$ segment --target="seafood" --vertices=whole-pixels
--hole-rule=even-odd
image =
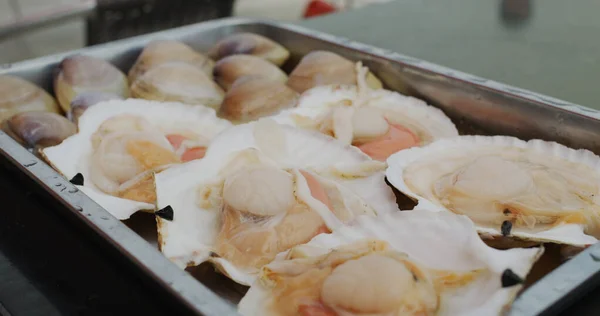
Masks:
[[[0,121],[3,121],[18,113],[32,111],[44,111],[54,113],[60,113],[61,109],[56,102],[53,97],[44,90],[29,82],[18,77],[4,75],[0,75]]]
[[[287,84],[293,89],[300,93],[315,87],[325,85],[339,84],[356,85],[357,76],[355,63],[343,57],[331,52],[323,51],[313,51],[303,57],[299,63],[290,74]],[[368,72],[365,79],[368,86],[373,89],[382,89],[382,82],[370,72]]]
[[[189,46],[179,41],[161,39],[163,40],[155,40],[149,43],[142,51],[135,63],[129,71],[128,76],[130,82],[132,83],[140,76],[150,69],[166,62],[182,62],[197,68],[203,72],[208,76],[212,76],[214,61],[193,49]]]
[[[388,158],[387,178],[391,184],[404,194],[418,201],[417,210],[452,212],[466,215],[475,222],[478,230],[484,238],[508,238],[528,241],[549,242],[578,246],[585,246],[596,242],[599,236],[600,212],[598,195],[600,188],[600,158],[587,150],[575,150],[556,143],[539,140],[525,141],[516,138],[503,136],[461,136],[457,138],[440,140],[422,148],[413,148],[396,153]]]
[[[458,131],[450,119],[440,110],[427,104],[421,100],[383,89],[373,90],[368,87],[365,78],[367,69],[357,63],[357,78],[358,86],[352,85],[332,85],[315,87],[303,93],[300,98],[296,108],[285,111],[273,118],[278,122],[318,131],[334,137],[347,144],[351,144],[357,147],[374,159],[385,161],[389,155],[401,150],[412,147],[425,145],[438,139],[458,136]]]
[[[204,105],[216,109],[218,109],[223,99],[224,93],[222,89],[210,78],[201,70],[195,67],[191,67],[187,64],[182,62],[166,62],[150,69],[136,79],[131,86],[131,92],[133,97],[149,100],[162,101],[179,102],[192,105]]]
[[[216,60],[219,60],[231,55],[238,55],[240,54],[251,55],[262,58],[278,66],[282,65],[286,62],[290,55],[289,51],[279,44],[261,35],[250,33],[239,33],[228,36],[215,44],[209,53],[210,56]]]
[[[285,84],[287,80],[287,76],[281,69],[265,60],[251,55],[232,55],[219,60],[216,64],[214,70],[215,81],[225,90],[228,91],[235,81],[241,77],[248,76],[258,77]]]
[[[227,92],[219,111],[220,116],[234,122],[244,123],[269,115],[275,114],[284,109],[292,108],[297,105],[298,94],[283,83],[263,78],[258,78],[249,76],[238,79],[232,87]]]
[[[57,68],[57,72],[54,79],[54,90],[58,101],[60,105],[65,112],[69,112],[71,103],[79,94],[89,92],[101,92],[114,94],[125,99],[129,96],[129,90],[127,78],[120,70],[108,62],[98,58],[82,55],[75,55],[64,59]]]
[[[154,173],[176,164],[202,158],[211,139],[232,124],[224,120],[217,118],[214,110],[201,106],[193,106],[176,103],[164,103],[141,100],[130,99],[105,101],[88,109],[79,119],[79,130],[77,134],[68,138],[59,145],[43,149],[42,154],[53,167],[69,179],[79,174],[83,179],[83,183],[78,187],[85,193],[119,219],[126,219],[135,212],[141,210],[154,210],[155,194],[153,179]]]
[[[76,133],[76,126],[64,117],[58,114],[50,112],[43,112],[33,111],[19,113],[4,121],[2,129],[4,131],[20,143],[29,148],[38,148],[58,145],[66,138]]]
[[[114,100],[123,100],[120,96],[110,93],[100,92],[86,92],[80,94],[74,98],[70,105],[70,109],[67,113],[67,118],[71,121],[77,125],[79,118],[89,107],[101,102],[105,101]]]
[[[305,245],[299,245],[280,255],[261,270],[260,276],[239,304],[240,314],[247,316],[324,315],[329,316],[370,315],[374,316],[393,315],[437,316],[448,315],[501,315],[515,298],[532,266],[543,252],[543,248],[497,250],[487,246],[478,236],[471,221],[467,217],[446,213],[429,213],[410,211],[402,211],[376,217],[360,216],[349,226],[343,227],[330,234],[319,235]]]
[[[397,211],[394,195],[384,182],[381,172],[382,164],[371,160],[354,148],[345,146],[323,135],[276,124],[268,119],[232,127],[213,140],[204,159],[177,166],[156,174],[157,208],[169,214],[169,218],[158,217],[159,244],[163,253],[181,267],[194,266],[209,260],[237,283],[250,284],[261,266],[269,262],[280,252],[308,241],[317,234],[331,231],[358,215],[365,214],[374,215]]]

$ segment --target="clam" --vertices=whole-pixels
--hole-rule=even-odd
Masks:
[[[168,62],[152,68],[134,81],[131,87],[131,92],[133,97],[150,100],[163,101],[174,101],[194,105],[205,105],[217,109],[220,105],[223,99],[224,93],[222,89],[206,75],[203,71],[188,64],[180,62]]]
[[[68,137],[76,133],[76,126],[66,118],[58,114],[49,112],[34,111],[28,112],[18,113],[5,121],[2,126],[2,130],[4,131],[20,143],[29,148],[36,148],[52,146],[59,144]]]
[[[176,61],[184,62],[196,67],[204,72],[208,75],[212,75],[214,63],[211,59],[196,51],[187,45],[181,42],[173,40],[156,40],[149,43],[143,50],[127,75],[131,83],[138,77],[150,69],[165,62]]]
[[[355,63],[343,57],[331,52],[323,51],[313,51],[305,56],[291,73],[289,77],[288,84],[291,88],[301,93],[316,86],[335,84],[342,84],[357,85],[357,76]],[[378,89],[382,88],[382,82],[369,71],[366,78],[367,85],[374,89]]]
[[[76,55],[64,59],[59,66],[54,82],[54,89],[59,103],[65,112],[69,111],[71,103],[76,96],[82,93],[94,91],[112,93],[125,98],[129,96],[128,82],[126,76],[118,69],[108,62],[94,57],[80,55]]]
[[[273,64],[261,58],[250,55],[232,55],[222,59],[216,63],[213,73],[217,83],[227,91],[237,79],[247,75],[259,76],[267,79],[284,83],[287,81],[287,75],[279,68]]]
[[[60,113],[60,108],[52,96],[42,89],[26,80],[16,77],[5,75],[0,76],[0,122],[18,113],[32,111],[45,111],[49,112]]]
[[[212,58],[218,60],[227,56],[239,54],[252,55],[265,59],[279,66],[283,65],[290,55],[289,51],[281,45],[261,35],[250,33],[237,33],[229,36],[218,42],[211,50],[209,54]]]
[[[71,121],[77,125],[79,118],[89,107],[94,105],[100,102],[112,100],[119,100],[123,98],[115,94],[103,92],[85,92],[75,97],[71,103],[69,112],[67,112],[67,118]]]
[[[220,116],[229,120],[240,123],[255,120],[261,117],[277,113],[283,109],[295,107],[299,94],[281,82],[259,77],[247,76],[237,80],[225,96],[219,112]]]

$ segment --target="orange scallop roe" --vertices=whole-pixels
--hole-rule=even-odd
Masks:
[[[298,309],[298,314],[302,316],[337,316],[337,313],[323,304],[314,304],[308,305],[300,305]]]
[[[312,196],[327,206],[329,210],[332,210],[331,202],[324,188],[314,176],[308,172],[303,170],[299,171],[306,180]]]
[[[370,141],[356,145],[360,150],[375,160],[384,161],[391,155],[401,150],[413,147],[418,145],[420,141],[418,137],[410,130],[398,124],[389,124],[390,127],[387,133]]]
[[[325,190],[319,181],[311,174],[303,170],[300,170],[300,173],[304,176],[306,180],[312,196],[327,206],[329,210],[333,211],[333,206],[332,208],[331,202]],[[323,233],[330,233],[329,229],[324,223],[317,231],[316,235]]]
[[[190,148],[185,151],[182,155],[181,158],[182,162],[187,162],[193,160],[200,159],[204,157],[207,149],[206,147],[193,147],[195,148]]]
[[[142,140],[135,140],[127,143],[126,148],[127,152],[141,165],[144,171],[154,169],[165,165],[179,162],[179,160],[173,152],[158,145],[150,141]]]
[[[126,190],[119,193],[119,197],[126,199],[131,200],[147,203],[154,203],[156,200],[156,192],[154,184],[154,179],[152,174],[148,174],[148,177],[142,180]]]
[[[199,159],[203,158],[206,152],[206,147],[192,147],[194,148],[189,148],[182,154],[181,159],[182,162],[187,162],[192,160]],[[167,139],[174,148],[175,150],[179,149],[184,141],[188,139],[185,136],[176,134],[165,135]]]
[[[176,150],[180,147],[184,140],[185,141],[187,139],[185,136],[177,134],[169,134],[171,135],[166,135],[166,137],[169,142],[174,148]]]

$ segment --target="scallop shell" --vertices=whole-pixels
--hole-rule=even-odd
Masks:
[[[272,118],[280,123],[312,129],[319,128],[317,124],[324,119],[336,109],[346,109],[350,111],[367,108],[380,111],[388,121],[400,124],[420,135],[421,146],[438,139],[458,136],[458,132],[454,124],[440,109],[427,105],[424,101],[387,90],[361,90],[364,88],[351,85],[330,85],[312,88],[301,95],[296,108],[284,111]],[[356,127],[352,120],[353,111],[350,115],[337,122],[333,132],[336,138],[346,143],[352,143],[354,138],[353,133],[356,134]],[[371,125],[381,125],[373,122]]]
[[[49,163],[64,176],[69,179],[79,173],[83,175],[84,183],[79,189],[120,220],[127,219],[134,213],[141,210],[154,210],[156,206],[152,204],[134,201],[109,195],[101,191],[90,181],[84,181],[90,177],[90,159],[92,148],[91,138],[103,122],[112,117],[122,114],[132,114],[144,118],[163,132],[175,131],[184,128],[207,139],[211,139],[232,125],[227,121],[217,118],[214,110],[203,106],[194,106],[177,103],[167,103],[134,99],[126,100],[113,100],[100,103],[86,110],[79,120],[79,133],[68,138],[59,145],[45,148],[41,153]]]
[[[413,148],[399,152],[389,157],[386,175],[389,182],[401,192],[419,203],[414,210],[422,210],[432,212],[452,212],[438,200],[425,198],[423,192],[418,192],[405,181],[406,169],[416,164],[432,164],[418,177],[423,185],[431,185],[440,178],[440,174],[450,174],[463,165],[455,165],[452,159],[464,159],[470,162],[482,156],[491,156],[496,157],[509,150],[519,150],[528,153],[530,161],[538,164],[546,160],[556,159],[565,162],[572,163],[586,169],[588,174],[600,177],[600,158],[589,151],[572,149],[557,143],[538,140],[524,141],[513,137],[499,136],[462,136],[452,139],[439,140],[427,146],[419,148]],[[585,233],[584,230],[598,228],[598,215],[593,215],[594,221],[586,225],[578,224],[561,223],[547,227],[539,232],[526,227],[512,227],[507,239],[556,243],[583,246],[595,243],[598,236],[593,237]],[[488,238],[495,238],[503,236],[501,225],[493,226],[477,224],[477,229],[482,236]],[[598,205],[598,199],[593,198],[594,205]],[[592,192],[592,196],[597,196],[598,192]]]
[[[380,214],[397,210],[393,193],[383,180],[382,164],[371,160],[353,147],[345,146],[324,135],[276,124],[268,119],[236,126],[224,132],[214,139],[203,159],[168,169],[155,175],[155,182],[157,193],[157,205],[160,210],[169,206],[173,213],[173,220],[158,218],[159,244],[163,253],[172,261],[181,267],[198,265],[206,261],[211,261],[222,271],[236,282],[249,285],[255,278],[255,272],[239,268],[213,252],[216,238],[219,228],[222,193],[215,193],[214,187],[222,188],[222,174],[233,168],[229,165],[231,159],[243,152],[256,153],[253,159],[295,174],[301,169],[311,173],[318,181],[337,188],[341,194],[345,205],[352,205],[353,209],[364,213],[373,212]],[[309,198],[301,200],[320,214],[329,229],[334,229],[344,224],[329,212],[322,203],[307,202],[311,197],[305,182],[297,181],[295,195],[299,198],[308,194]]]
[[[463,272],[481,269],[486,272],[480,274],[473,280],[439,293],[439,308],[434,315],[501,315],[510,305],[522,286],[518,281],[524,280],[535,262],[543,253],[543,247],[525,249],[497,250],[488,246],[478,237],[473,224],[467,217],[448,213],[431,213],[412,211],[403,211],[376,217],[360,216],[353,224],[341,228],[331,234],[323,234],[315,237],[307,244],[298,246],[286,253],[282,253],[270,264],[263,268],[260,279],[254,283],[239,305],[239,312],[246,316],[271,316],[278,315],[269,308],[270,298],[268,273],[282,264],[288,264],[296,258],[302,259],[321,256],[332,252],[332,250],[358,242],[378,240],[387,242],[392,250],[403,253],[413,262],[424,268],[446,271]],[[515,277],[514,282],[504,282],[508,273]]]
[[[295,128],[278,124],[269,119],[262,119],[257,122],[247,123],[227,130],[219,136],[218,141],[212,142],[207,152],[207,157],[213,151],[224,155],[250,148],[258,148],[279,166],[283,168],[295,168],[300,167],[314,171],[320,175],[333,178],[339,183],[352,190],[362,198],[378,212],[390,212],[398,210],[393,192],[385,182],[384,172],[377,172],[383,165],[370,158],[354,147],[341,144],[334,139],[316,132],[302,130]]]

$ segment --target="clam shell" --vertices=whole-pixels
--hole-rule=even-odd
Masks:
[[[48,112],[30,111],[32,112],[24,112],[17,114],[6,120],[1,128],[19,142],[29,148],[35,148],[51,146],[59,144],[68,137],[76,133],[76,126],[64,117],[56,113]]]
[[[127,100],[114,100],[102,102],[87,109],[78,122],[79,132],[68,138],[59,145],[43,149],[42,154],[49,163],[66,178],[70,179],[80,172],[84,176],[84,185],[79,187],[82,191],[117,218],[122,219],[127,219],[134,213],[141,210],[155,210],[155,205],[125,199],[106,194],[98,189],[91,181],[86,181],[90,176],[90,157],[92,149],[91,137],[103,122],[112,117],[122,114],[133,114],[144,118],[165,132],[185,127],[209,140],[232,125],[225,120],[217,118],[214,110],[201,106],[193,106],[176,103],[166,103],[132,99]]]
[[[216,82],[227,92],[237,80],[245,76],[254,76],[285,84],[287,80],[287,75],[281,69],[269,62],[261,58],[250,55],[231,55],[220,60],[216,63],[213,74]]]
[[[290,55],[290,52],[281,45],[268,38],[261,35],[250,33],[237,33],[226,37],[215,44],[208,54],[213,58],[219,60],[227,56],[239,54],[251,55],[262,58],[278,66],[282,65],[286,62]]]
[[[28,81],[14,76],[4,75],[0,75],[0,122],[18,113],[33,111],[43,111],[61,114],[61,109],[53,97],[44,90]]]
[[[600,158],[589,151],[572,149],[558,143],[539,140],[524,141],[517,138],[504,136],[461,136],[456,138],[439,140],[425,147],[407,149],[390,156],[387,161],[388,167],[386,174],[388,181],[402,193],[418,202],[414,210],[421,210],[425,212],[451,212],[440,203],[426,199],[417,192],[412,191],[404,180],[404,170],[412,164],[437,157],[443,158],[445,153],[451,152],[462,157],[473,157],[480,150],[484,148],[493,148],[500,151],[506,148],[520,148],[531,152],[559,158],[569,162],[585,165],[600,173]],[[550,229],[539,232],[534,232],[526,228],[513,228],[509,237],[516,239],[528,241],[549,242],[581,246],[589,245],[595,243],[597,239],[584,233],[584,226],[576,224],[561,224]],[[484,238],[503,236],[500,227],[478,227],[477,230]],[[423,180],[430,176],[423,174]]]
[[[204,105],[218,110],[224,96],[224,91],[209,77],[201,70],[182,62],[166,62],[150,69],[136,79],[131,86],[131,93],[133,97],[149,100],[172,102],[179,102],[192,105]]]
[[[116,100],[122,100],[122,97],[114,94],[101,92],[88,92],[80,94],[74,98],[70,105],[70,110],[66,114],[67,118],[72,122],[77,124],[80,116],[90,107],[103,101]]]
[[[212,76],[214,61],[193,49],[189,46],[181,42],[173,40],[166,40],[155,40],[151,42],[145,47],[128,73],[128,78],[131,83],[140,76],[150,69],[166,62],[183,62],[199,69],[209,76]]]
[[[357,84],[357,80],[355,63],[341,56],[331,52],[325,51],[313,51],[304,56],[300,62],[289,75],[287,84],[293,89],[300,93],[302,93],[314,87],[325,85],[338,84]],[[382,88],[382,82],[369,71],[365,75],[365,84],[374,89],[378,89]]]
[[[512,302],[523,285],[519,284],[503,288],[501,280],[503,273],[509,269],[522,279],[526,277],[535,262],[543,254],[543,248],[497,250],[486,245],[479,237],[472,222],[465,216],[446,213],[432,213],[413,211],[404,211],[387,214],[377,217],[360,216],[349,226],[342,227],[331,234],[321,234],[312,239],[309,243],[293,248],[294,253],[306,257],[320,256],[329,253],[334,249],[357,241],[374,239],[388,242],[392,249],[407,254],[409,259],[431,269],[458,271],[465,271],[477,269],[486,269],[487,273],[453,291],[445,292],[440,296],[440,309],[435,315],[501,315]],[[269,316],[275,314],[268,310],[267,305],[270,294],[262,281],[256,281],[239,304],[239,312],[246,316]],[[286,260],[287,253],[281,253],[270,266]]]
[[[245,123],[259,118],[277,113],[283,109],[291,108],[295,106],[298,98],[298,94],[281,82],[258,77],[243,77],[238,79],[227,92],[218,113],[222,117],[234,122]]]
[[[366,170],[372,162],[369,158],[352,147],[344,146],[327,136],[269,122],[263,120],[230,128],[215,138],[209,147],[205,157],[201,160],[173,167],[155,175],[155,182],[157,193],[157,207],[161,209],[170,206],[174,215],[173,221],[157,218],[160,246],[163,253],[172,261],[181,267],[198,265],[205,261],[211,261],[222,271],[236,282],[249,285],[255,278],[255,274],[237,268],[226,260],[214,255],[212,246],[215,241],[219,226],[219,214],[217,210],[204,208],[198,201],[197,195],[200,187],[213,183],[231,155],[253,148],[259,151],[262,157],[279,168],[300,168],[312,172],[320,180],[337,186],[344,195],[351,196],[348,200],[360,201],[379,214],[397,210],[393,193],[385,183],[381,172]],[[343,225],[330,211],[319,211],[330,230]],[[350,174],[353,170],[349,166],[356,166],[364,175],[354,172],[354,177],[343,178],[335,172]],[[313,208],[318,211],[319,206]]]
[[[57,68],[57,72],[54,81],[54,91],[60,105],[65,112],[69,112],[71,103],[79,94],[91,92],[102,92],[115,94],[126,99],[129,95],[128,81],[126,77],[120,70],[110,63],[101,59],[89,56],[81,55],[75,55],[64,59]]]

